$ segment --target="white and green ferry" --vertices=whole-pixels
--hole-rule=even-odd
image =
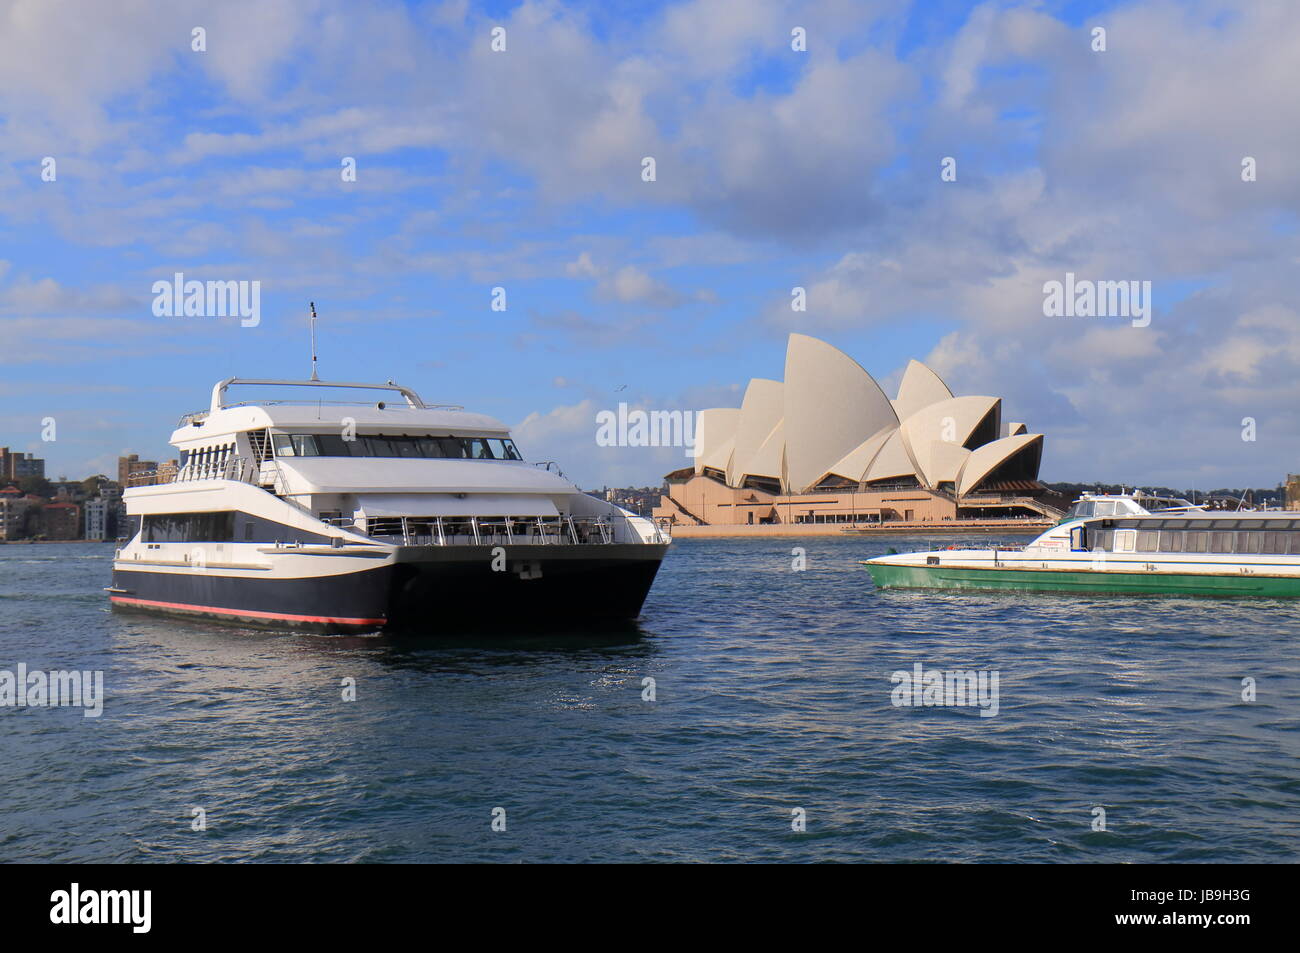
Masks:
[[[877,557],[863,562],[879,588],[922,588],[1248,597],[1300,597],[1300,512],[1270,511],[1210,511],[1179,500],[1121,494],[1083,495],[1058,524],[1021,548],[949,549]]]

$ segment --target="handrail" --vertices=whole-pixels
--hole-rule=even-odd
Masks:
[[[664,544],[669,541],[663,530],[652,521],[646,520],[650,533],[648,540],[632,526],[631,521],[642,517],[625,516],[577,518],[565,515],[530,517],[503,517],[497,520],[474,517],[413,516],[368,518],[364,527],[346,517],[333,517],[323,520],[330,525],[352,529],[378,540],[397,540],[404,546],[491,545],[608,545],[620,542],[615,520],[623,520],[627,530],[627,542]]]
[[[388,390],[400,393],[412,409],[428,409],[417,393],[409,388],[389,382],[385,384],[374,384],[343,382],[302,381],[271,379],[244,379],[232,377],[218,382],[213,388],[210,409],[213,414],[227,406],[223,401],[227,388],[232,385],[278,386],[341,388],[378,390]]]

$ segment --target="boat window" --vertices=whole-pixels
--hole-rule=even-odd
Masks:
[[[234,511],[223,512],[168,514],[152,514],[144,516],[142,537],[145,543],[185,542],[224,542],[233,541]]]
[[[1116,515],[1116,503],[1113,501],[1096,502],[1092,515],[1103,517],[1112,516]]]
[[[1114,531],[1106,529],[1089,529],[1089,538],[1092,543],[1092,549],[1094,552],[1099,550],[1109,552],[1113,544]]]
[[[1189,552],[1202,553],[1207,551],[1207,532],[1193,531],[1187,533],[1185,552]]]
[[[1158,546],[1159,533],[1154,531],[1142,531],[1137,534],[1137,551],[1148,553],[1159,552]]]
[[[300,456],[315,456],[319,455],[315,435],[307,434],[294,434],[292,438],[293,447],[295,455]]]
[[[1183,552],[1184,532],[1176,530],[1172,531],[1168,530],[1163,530],[1160,534],[1161,551],[1173,553],[1178,553]]]
[[[1233,533],[1223,531],[1210,533],[1211,551],[1215,553],[1229,553],[1233,552]]]
[[[1264,525],[1264,520],[1253,519],[1255,520],[1241,520],[1239,523],[1239,529],[1262,529]]]
[[[1287,533],[1288,541],[1288,554],[1295,555],[1300,554],[1300,532],[1296,532],[1292,531]]]
[[[1115,538],[1115,552],[1133,552],[1135,543],[1136,531],[1127,529],[1123,530],[1117,530]]]
[[[1286,541],[1283,533],[1275,532],[1267,532],[1263,534],[1264,538],[1262,549],[1262,553],[1273,554],[1282,554],[1286,552]]]
[[[496,459],[512,460],[516,460],[520,459],[517,451],[514,446],[512,441],[498,438],[489,438],[487,442],[492,449]]]
[[[522,457],[512,439],[504,438],[461,437],[417,435],[357,435],[350,441],[339,434],[272,434],[272,441],[277,456],[384,457],[441,459],[439,458],[522,461]]]
[[[1095,504],[1090,501],[1085,502],[1078,502],[1074,504],[1070,515],[1076,518],[1087,518],[1093,516]]]
[[[1261,540],[1261,534],[1257,532],[1238,531],[1237,536],[1236,552],[1244,554],[1257,554],[1260,552]]]

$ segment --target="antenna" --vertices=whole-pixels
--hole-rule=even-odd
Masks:
[[[317,370],[317,358],[315,332],[315,325],[317,318],[314,302],[310,302],[311,316],[310,322],[311,334],[312,371],[311,378],[312,381],[319,381]]]

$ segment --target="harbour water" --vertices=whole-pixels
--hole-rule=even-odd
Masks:
[[[75,708],[0,707],[0,857],[7,861],[755,861],[1295,862],[1300,851],[1300,607],[1298,603],[877,591],[856,561],[886,552],[949,545],[951,540],[818,537],[804,540],[685,540],[674,546],[635,628],[582,634],[444,634],[425,638],[335,637],[272,633],[110,612],[105,601],[113,548],[95,544],[0,546],[0,669],[103,671],[104,713],[91,719]],[[924,668],[998,673],[998,714],[983,718],[975,707],[896,706],[890,673]],[[1242,700],[1246,678],[1254,679],[1254,701]],[[343,700],[347,679],[355,679],[355,701]],[[807,830],[792,830],[800,808]]]

